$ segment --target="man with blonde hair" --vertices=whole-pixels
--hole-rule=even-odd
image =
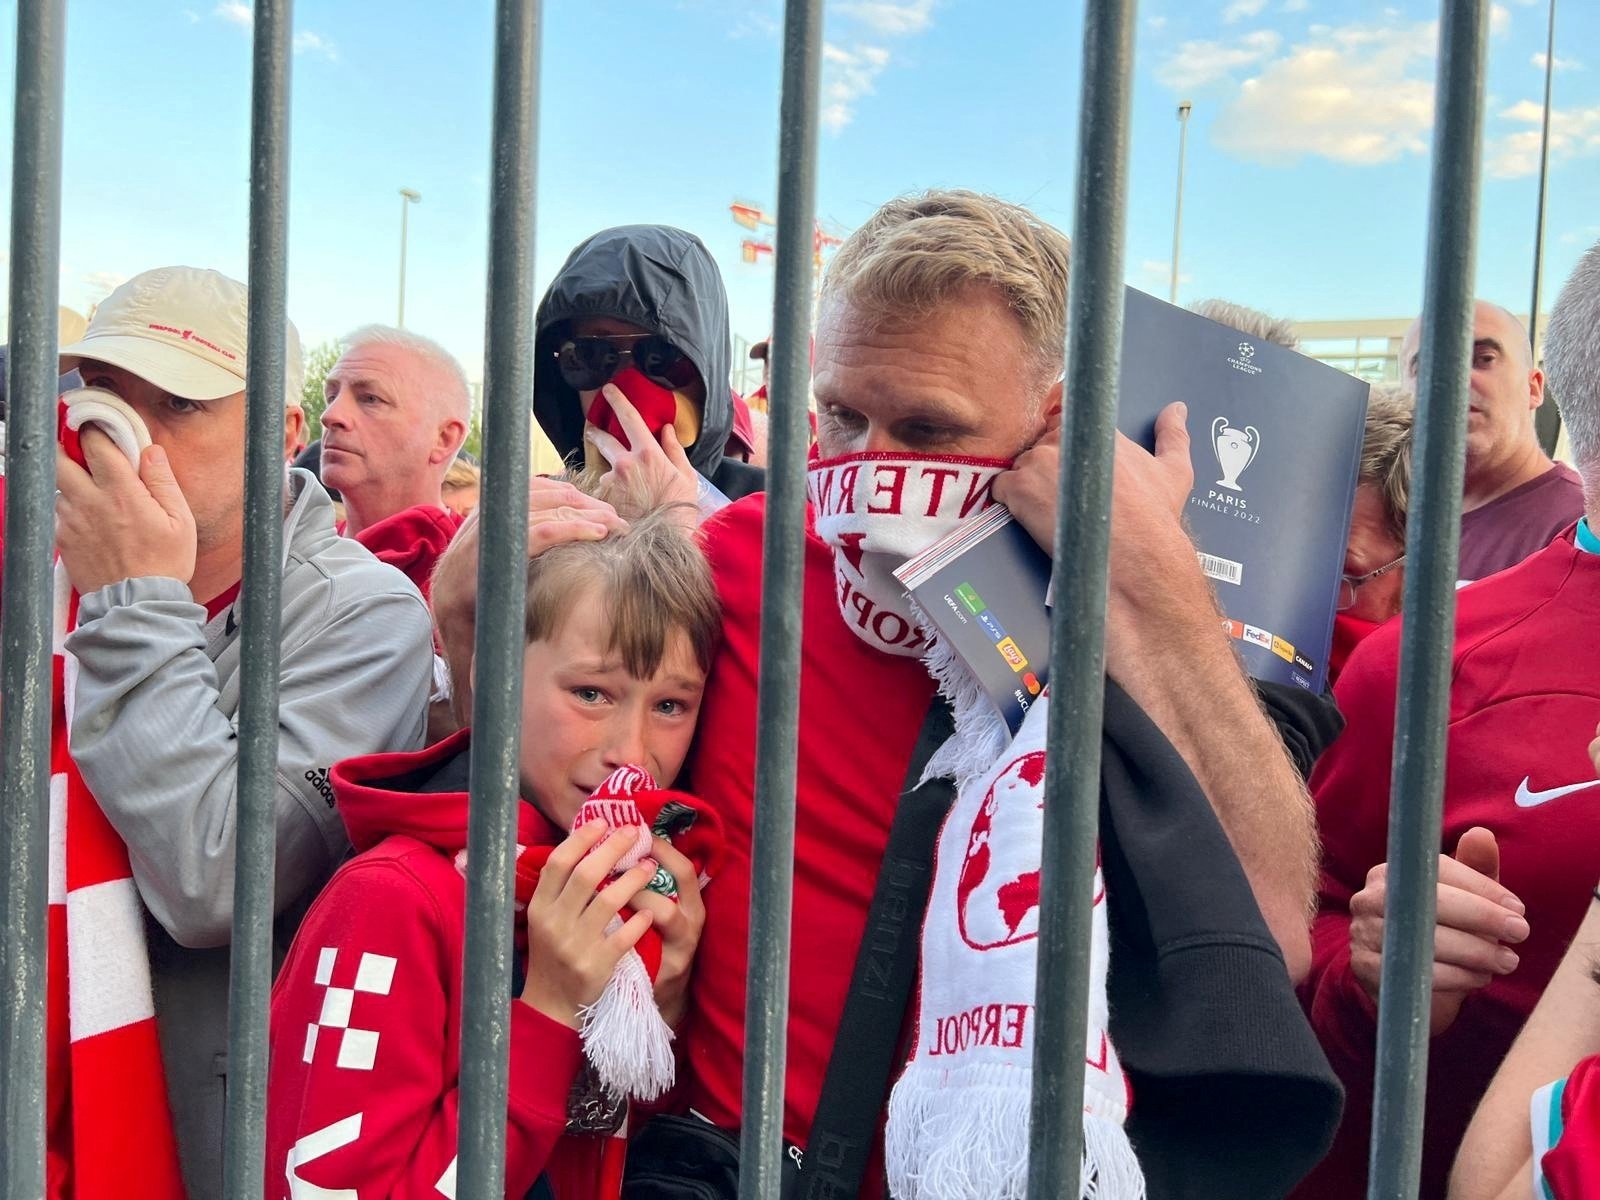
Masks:
[[[907,1007],[936,828],[916,850],[915,814],[944,810],[950,795],[922,770],[950,728],[925,656],[930,641],[892,570],[993,501],[1003,501],[1047,548],[1054,528],[1069,259],[1068,239],[1021,207],[969,192],[939,191],[889,201],[839,248],[824,284],[815,347],[818,452],[809,469],[812,517],[805,546],[793,928],[785,1119],[804,1195],[881,1197],[886,1186],[875,1137]],[[1108,638],[1107,761],[1141,778],[1104,776],[1112,928],[1131,948],[1111,957],[1111,1036],[1139,1101],[1127,1128],[1152,1187],[1182,1174],[1194,1195],[1280,1194],[1315,1158],[1332,1116],[1317,1105],[1334,1094],[1290,990],[1309,958],[1306,924],[1316,861],[1309,806],[1300,781],[1238,666],[1180,516],[1191,478],[1183,410],[1175,405],[1161,417],[1155,454],[1124,440],[1118,446]],[[746,979],[764,496],[735,502],[704,527],[724,611],[725,644],[709,682],[691,773],[697,792],[721,811],[730,839],[730,858],[707,898],[709,915],[696,969],[688,1102],[694,1112],[729,1130],[740,1125]],[[1016,1050],[1033,1038],[1028,1002],[983,1004],[963,1013],[967,1039]],[[1159,1115],[1174,1084],[1225,1117],[1204,1149],[1184,1142]],[[1156,947],[1193,931],[1191,971],[1163,974]],[[1037,918],[1037,875],[1016,879],[1013,931]],[[1307,1117],[1286,1140],[1258,1105],[1271,1094]],[[1237,1050],[1268,1080],[1253,1092],[1223,1083]],[[1259,1061],[1246,1030],[1273,1029],[1276,1062]],[[1186,850],[1168,882],[1154,841]],[[992,1146],[971,1144],[968,1160],[1017,1166]],[[1224,970],[1212,934],[1223,927],[1237,935]],[[940,1053],[931,1020],[912,1056]],[[1159,912],[1157,931],[1116,896]],[[1202,1012],[1211,1025],[1204,1039],[1181,1031]],[[1008,845],[1008,854],[1038,861],[1038,845]],[[1205,1047],[1182,1063],[1170,1051],[1197,1040]],[[882,982],[898,961],[898,992]]]
[[[464,517],[444,505],[443,484],[470,427],[471,401],[464,372],[457,361],[438,343],[407,330],[368,324],[345,337],[343,354],[324,380],[326,407],[322,415],[321,480],[341,497],[347,513],[343,532],[406,573],[425,595],[433,567]]]
[[[220,1196],[228,1035],[229,946],[233,919],[246,415],[247,288],[216,272],[173,266],[137,275],[103,301],[81,340],[62,349],[61,367],[80,371],[97,416],[58,453],[57,553],[77,606],[60,665],[66,688],[54,759],[52,837],[65,862],[61,904],[63,939],[52,951],[51,1024],[71,1045],[51,1044],[47,1119],[53,1167],[66,1165],[76,1196]],[[288,474],[284,513],[277,769],[273,793],[275,946],[286,949],[299,915],[348,848],[326,779],[329,765],[350,753],[413,749],[420,744],[430,675],[430,626],[422,600],[405,578],[335,531],[330,499],[309,472]],[[285,443],[297,430],[302,366],[298,335],[286,328]]]

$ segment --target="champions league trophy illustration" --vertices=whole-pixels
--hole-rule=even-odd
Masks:
[[[1243,431],[1229,426],[1227,417],[1219,416],[1214,421],[1212,427],[1213,448],[1222,471],[1222,478],[1217,481],[1217,486],[1236,491],[1242,490],[1238,482],[1238,477],[1254,460],[1260,448],[1260,433],[1252,426],[1246,426]]]

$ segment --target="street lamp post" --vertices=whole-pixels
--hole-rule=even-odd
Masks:
[[[1554,42],[1556,0],[1550,0],[1549,7],[1539,174],[1538,178],[1529,331],[1530,344],[1538,360],[1542,270],[1552,91],[1552,79],[1555,65]],[[1536,426],[1540,442],[1546,452],[1553,455],[1559,435],[1561,420],[1556,404],[1547,402],[1536,412]]]
[[[1180,263],[1183,194],[1187,127],[1192,106],[1190,101],[1184,100],[1178,105],[1177,116],[1180,126],[1180,137],[1176,191],[1174,231],[1169,299],[1172,304],[1177,304]]]
[[[400,243],[397,327],[404,328],[404,316],[406,284],[407,234],[407,222],[409,205],[420,201],[422,197],[419,192],[409,188],[402,188],[398,190],[402,200],[402,213]]]

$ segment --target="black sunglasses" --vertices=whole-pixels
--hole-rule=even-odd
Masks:
[[[642,334],[607,337],[576,337],[565,340],[555,353],[561,375],[568,385],[579,391],[599,390],[628,361],[651,381],[666,387],[678,389],[691,385],[699,376],[691,360],[675,345],[659,335]]]

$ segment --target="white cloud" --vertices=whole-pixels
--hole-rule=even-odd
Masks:
[[[1169,19],[1165,16],[1158,15],[1148,17],[1146,23],[1148,29],[1154,32],[1158,32],[1165,29]]]
[[[128,277],[120,273],[108,271],[86,272],[81,278],[81,294],[87,299],[82,310],[86,312],[105,298],[116,288],[126,281]]]
[[[1437,22],[1406,20],[1392,10],[1378,23],[1316,24],[1288,45],[1278,33],[1264,29],[1230,39],[1185,42],[1158,67],[1158,79],[1178,93],[1212,85],[1223,97],[1210,134],[1219,147],[1243,159],[1272,164],[1289,164],[1309,155],[1347,164],[1366,165],[1427,153],[1433,121],[1438,29]],[[1510,11],[1499,3],[1491,8],[1491,30],[1502,35],[1510,25]],[[1257,0],[1233,0],[1226,13],[1254,14]],[[1306,11],[1311,0],[1280,0],[1281,11]]]
[[[854,18],[881,36],[904,36],[924,32],[931,24],[934,0],[850,0],[836,5],[836,11]]]
[[[1284,0],[1284,2],[1280,7],[1279,11],[1283,13],[1298,13],[1308,11],[1311,7],[1309,0]]]
[[[838,133],[853,120],[855,107],[861,97],[874,93],[876,80],[890,60],[890,51],[878,46],[858,45],[849,50],[827,42],[823,49],[824,75],[821,99],[821,123],[832,132]]]
[[[293,34],[292,47],[295,54],[310,53],[321,54],[330,61],[338,61],[337,49],[330,39],[311,31],[301,31]],[[253,28],[253,6],[245,0],[222,0],[213,11],[213,15],[228,22],[246,28]],[[191,11],[190,17],[198,19]]]
[[[1259,15],[1266,8],[1267,0],[1232,0],[1225,7],[1222,14],[1223,23],[1233,24],[1242,19]]]
[[[1579,60],[1564,58],[1558,55],[1554,58],[1554,67],[1557,72],[1583,69]],[[1530,62],[1533,66],[1542,72],[1546,69],[1547,55],[1543,52],[1537,52],[1532,55]]]
[[[202,19],[199,13],[193,9],[184,9],[183,14],[190,24],[198,24]]]
[[[312,31],[302,31],[293,36],[293,50],[296,54],[305,53],[313,53],[320,54],[330,61],[338,61],[337,49],[330,40]]]
[[[1491,177],[1501,179],[1519,178],[1534,175],[1538,171],[1544,106],[1531,100],[1523,100],[1497,114],[1503,119],[1525,127],[1490,139],[1486,155],[1486,170]],[[1579,109],[1551,109],[1549,151],[1552,164],[1576,157],[1600,154],[1600,105]]]
[[[1276,54],[1281,45],[1281,37],[1275,31],[1261,30],[1246,35],[1230,43],[1205,40],[1185,41],[1158,69],[1157,74],[1162,83],[1175,90],[1184,91],[1208,85],[1230,77],[1235,71],[1261,63]]]

